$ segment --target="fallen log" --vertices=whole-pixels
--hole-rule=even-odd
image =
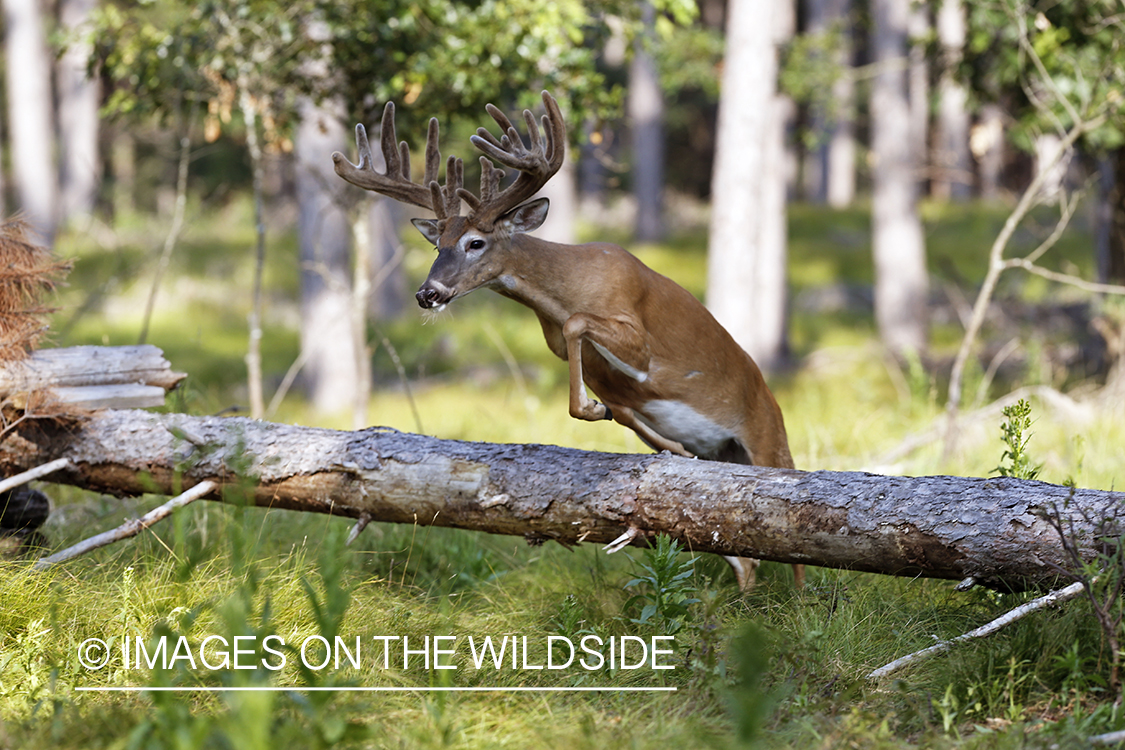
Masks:
[[[521,536],[534,543],[553,539],[566,545],[619,540],[642,546],[657,533],[671,534],[693,550],[896,575],[966,580],[1006,591],[1050,586],[1069,563],[1054,529],[1041,514],[1054,509],[1070,522],[1083,550],[1092,556],[1098,518],[1121,518],[1125,493],[1077,489],[1007,478],[895,477],[852,472],[801,472],[686,459],[678,456],[605,454],[541,445],[506,445],[448,441],[381,428],[347,432],[227,418],[105,410],[67,428],[47,423],[27,423],[0,446],[0,473],[9,474],[64,456],[72,463],[49,480],[123,496],[156,491],[171,495],[206,480],[229,486],[252,474],[250,501],[260,506],[326,513],[385,522],[429,524]]]

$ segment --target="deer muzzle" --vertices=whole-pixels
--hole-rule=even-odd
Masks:
[[[415,296],[418,303],[423,309],[430,309],[443,306],[449,302],[454,296],[454,292],[444,286],[428,281],[419,289]]]

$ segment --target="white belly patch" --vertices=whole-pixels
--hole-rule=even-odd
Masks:
[[[661,435],[681,443],[687,450],[696,455],[705,456],[715,455],[726,442],[736,437],[733,433],[682,402],[670,400],[652,400],[643,405],[643,415],[639,409],[636,414],[645,424]]]

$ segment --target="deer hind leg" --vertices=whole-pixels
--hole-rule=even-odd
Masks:
[[[746,592],[753,588],[756,582],[756,573],[761,561],[755,558],[728,556],[723,557],[729,563],[736,577],[737,582],[741,591]],[[800,590],[805,587],[805,566],[801,564],[792,564],[794,576],[794,587]]]
[[[761,562],[757,559],[732,556],[724,556],[724,558],[730,565],[735,575],[740,590],[744,592],[748,591],[755,585],[756,579],[756,571]]]

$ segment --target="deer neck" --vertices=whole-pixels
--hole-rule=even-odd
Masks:
[[[573,269],[580,267],[580,260],[574,256],[580,252],[580,246],[562,245],[522,234],[513,235],[510,247],[510,257],[503,272],[498,276],[494,284],[495,291],[532,309],[542,317],[561,325],[575,312],[576,288],[579,284]]]

